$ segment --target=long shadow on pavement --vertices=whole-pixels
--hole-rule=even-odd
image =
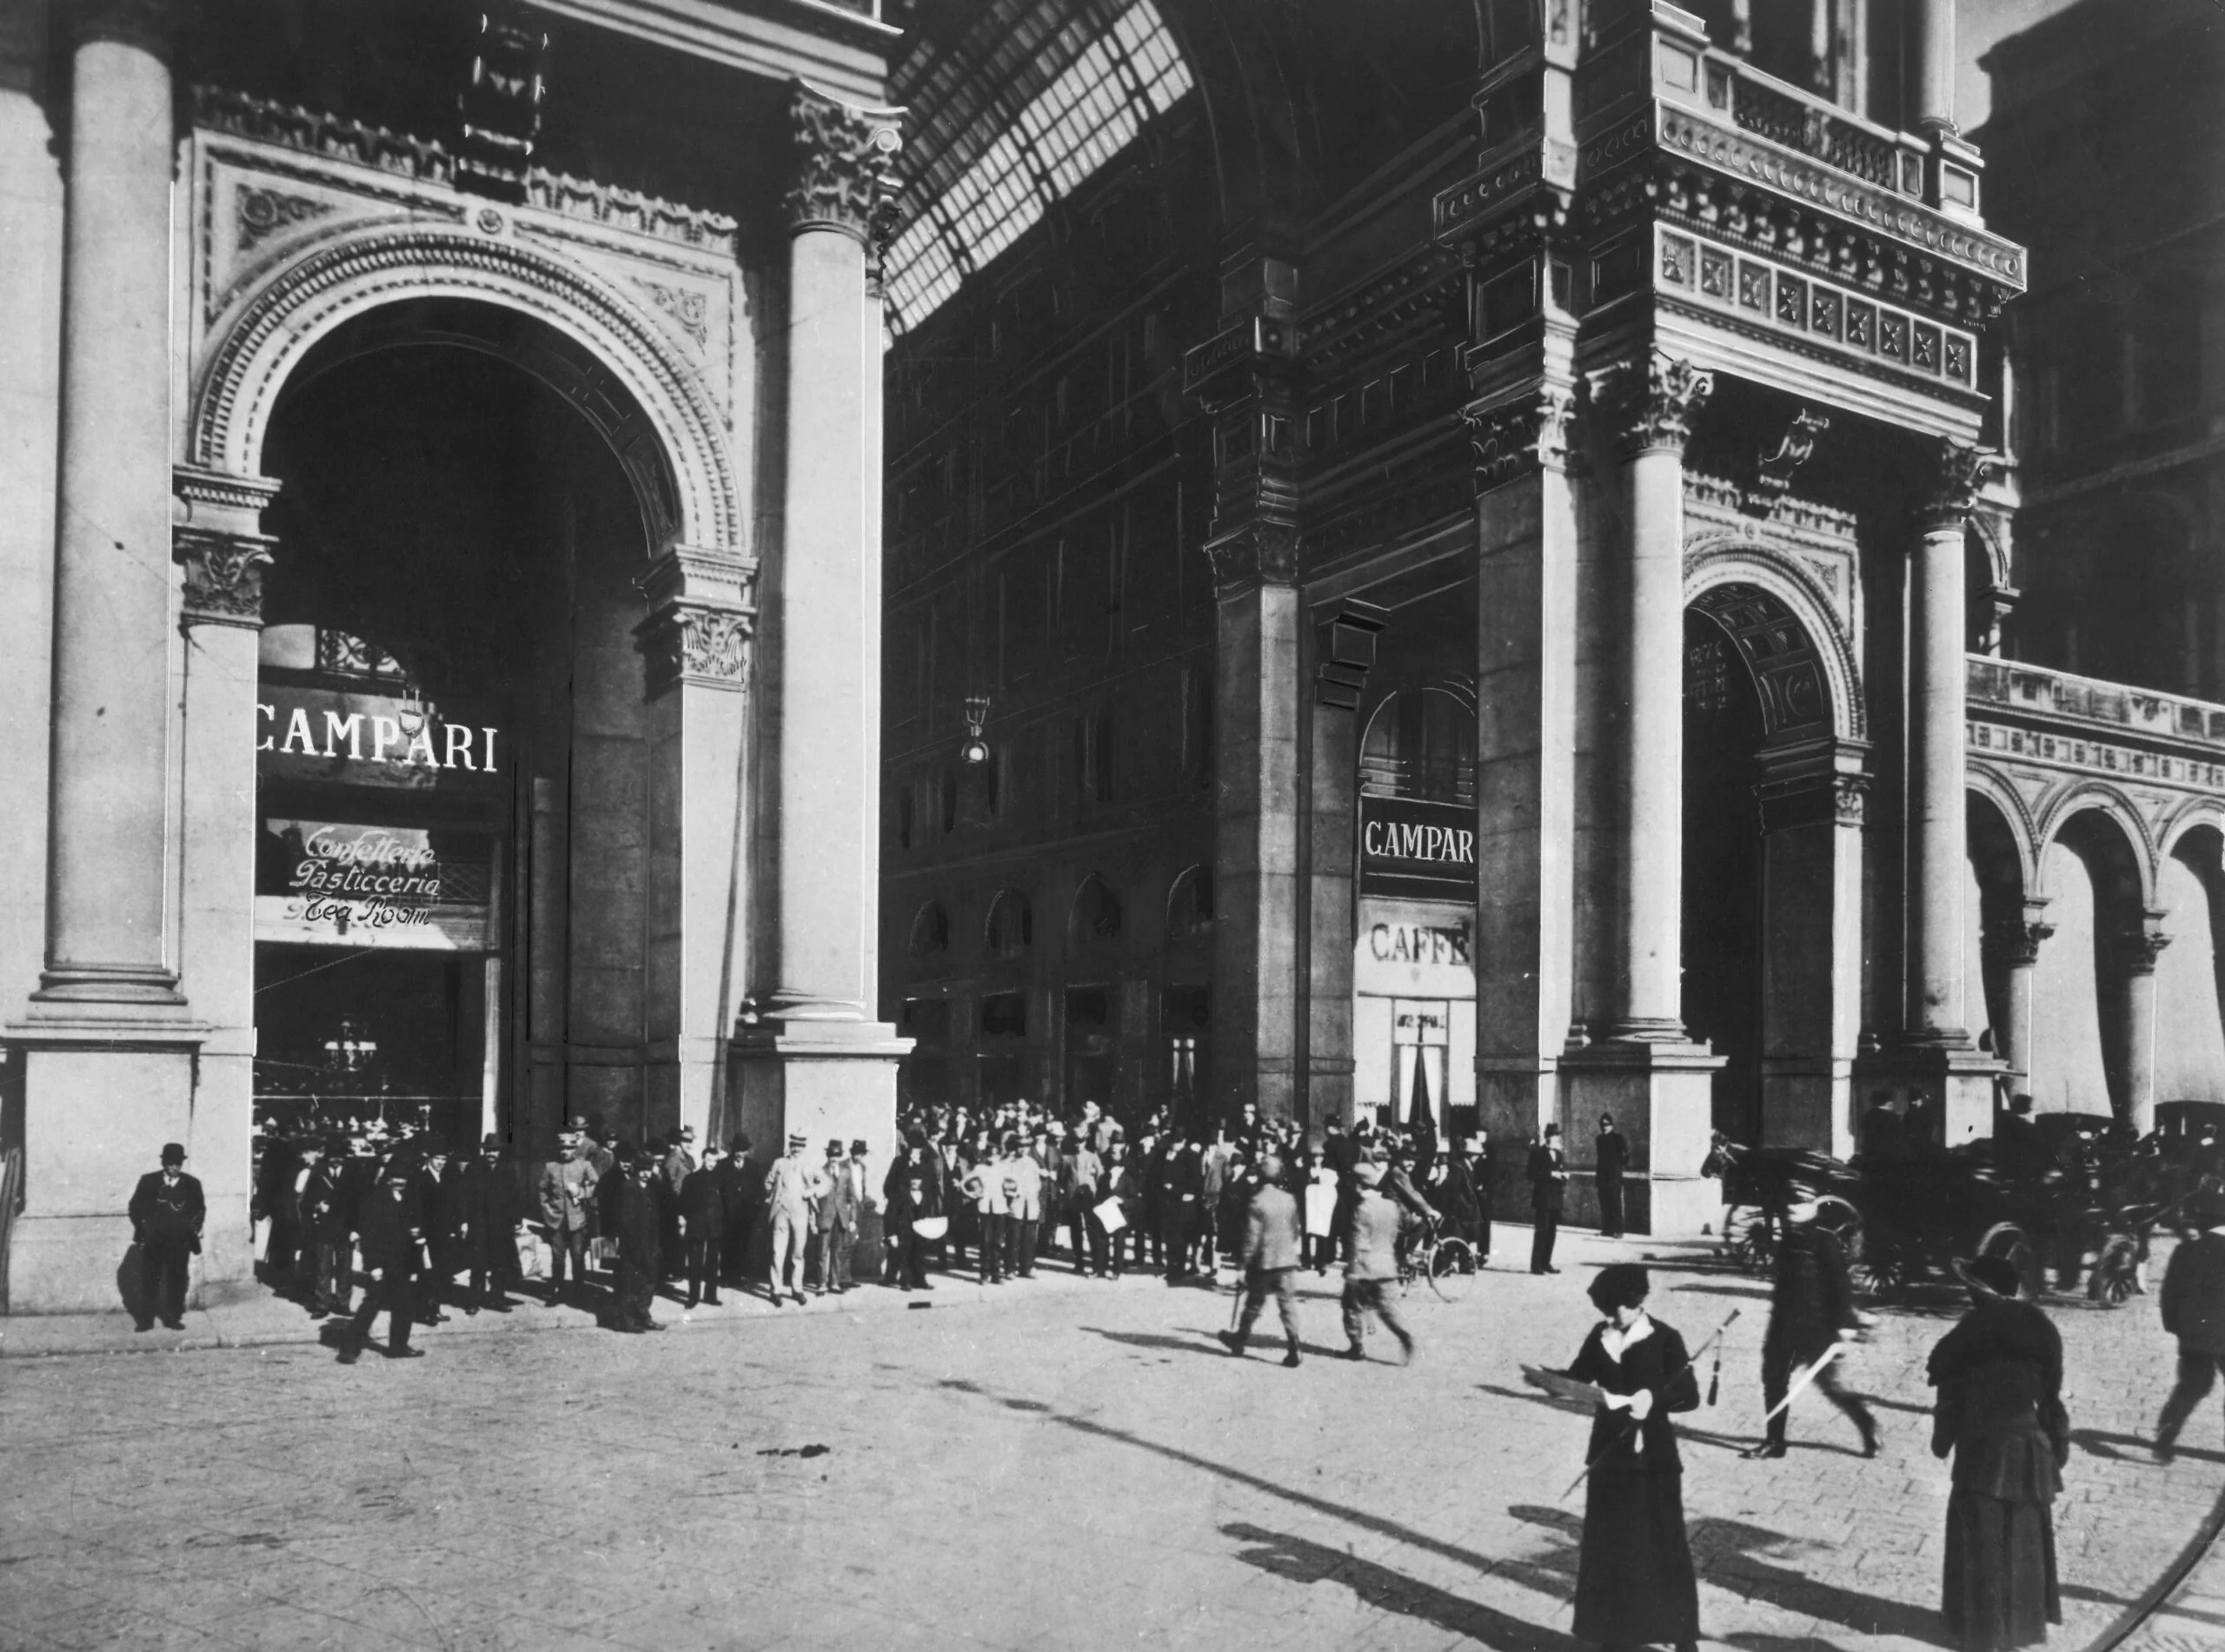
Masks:
[[[2092,1456],[2116,1461],[2145,1463],[2152,1461],[2153,1440],[2136,1436],[2091,1429],[2073,1429],[2069,1436],[2073,1443]],[[2175,1449],[2177,1456],[2210,1463],[2225,1463],[2225,1453],[2181,1445]],[[2130,1455],[2118,1447],[2133,1447],[2138,1455]]]
[[[1817,1549],[1812,1543],[1734,1520],[1703,1516],[1690,1523],[1690,1547],[1702,1580],[1713,1588],[1806,1618],[1828,1621],[1866,1635],[1896,1634],[1925,1644],[1947,1645],[1937,1613],[1905,1602],[1862,1594],[1817,1580],[1794,1568],[1764,1557],[1761,1551]],[[1582,1517],[1572,1511],[1548,1506],[1517,1504],[1508,1509],[1517,1518],[1562,1534],[1572,1542],[1581,1537]],[[1571,1548],[1542,1568],[1538,1587],[1550,1587],[1550,1578],[1574,1566],[1576,1552]],[[1526,1569],[1521,1562],[1501,1562],[1498,1569],[1519,1580]]]
[[[1222,1526],[1223,1535],[1252,1546],[1238,1551],[1237,1559],[1275,1576],[1303,1585],[1331,1581],[1344,1584],[1370,1605],[1380,1610],[1424,1620],[1503,1652],[1579,1652],[1582,1644],[1565,1633],[1525,1622],[1380,1565],[1299,1537],[1241,1523]]]

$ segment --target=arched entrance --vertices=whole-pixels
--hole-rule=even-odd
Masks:
[[[1713,1079],[1713,1126],[1737,1140],[1846,1153],[1851,1147],[1850,1078],[1859,975],[1860,840],[1864,793],[1858,687],[1826,607],[1763,553],[1716,553],[1717,564],[1691,596],[1686,615],[1683,848],[1683,1018],[1691,1038],[1708,1042],[1724,1063]]]
[[[679,1123],[678,1096],[654,1058],[671,1006],[660,999],[660,904],[675,892],[657,866],[674,847],[663,717],[641,646],[642,580],[678,513],[673,475],[641,411],[586,352],[543,323],[487,304],[442,297],[382,306],[329,331],[289,374],[270,409],[261,466],[282,488],[264,521],[276,541],[266,576],[258,673],[255,1090],[260,1137],[363,1125],[421,1129],[465,1143],[488,1130],[543,1148],[566,1118],[584,1116],[637,1140]]]

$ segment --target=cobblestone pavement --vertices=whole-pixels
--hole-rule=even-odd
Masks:
[[[333,1648],[1206,1647],[1566,1649],[1580,1499],[1562,1496],[1582,1463],[1584,1421],[1520,1386],[1519,1361],[1566,1363],[1593,1317],[1581,1294],[1587,1265],[1643,1250],[1572,1236],[1558,1279],[1494,1271],[1464,1304],[1410,1303],[1423,1352],[1413,1367],[1312,1357],[1297,1371],[1219,1351],[1229,1297],[1145,1281],[1013,1284],[983,1303],[939,1292],[934,1310],[834,1311],[680,1326],[659,1337],[422,1335],[425,1360],[342,1366],[315,1345],[10,1362],[0,1383],[0,1646]],[[1737,1458],[1758,1419],[1757,1352],[1766,1305],[1758,1283],[1686,1266],[1657,1274],[1655,1308],[1695,1342],[1735,1307],[1719,1407],[1690,1418],[1685,1482],[1710,1644],[1762,1652],[1903,1648],[1934,1643],[1945,1468],[1929,1457],[1922,1361],[1952,1305],[1891,1313],[1851,1376],[1886,1405],[1883,1455],[1866,1463],[1835,1415],[1797,1407],[1792,1456],[1774,1465]],[[2077,1447],[2056,1519],[2069,1622],[2052,1643],[2078,1649],[2112,1639],[2201,1531],[2225,1486],[2217,1412],[2205,1412],[2169,1468],[2139,1444],[2169,1381],[2169,1350],[2148,1300],[2114,1313],[2062,1304]],[[2225,1642],[2214,1600],[2197,1591],[2149,1647]],[[1312,1350],[1339,1343],[1328,1280],[1303,1304]]]

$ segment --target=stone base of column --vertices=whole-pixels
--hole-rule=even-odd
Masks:
[[[1697,1236],[1719,1213],[1718,1184],[1698,1174],[1709,1149],[1712,1117],[1712,1078],[1726,1061],[1704,1045],[1654,1040],[1610,1040],[1572,1052],[1563,1058],[1564,1131],[1571,1138],[1587,1139],[1600,1114],[1611,1114],[1631,1144],[1631,1167],[1624,1182],[1627,1231],[1658,1236]]]
[[[734,1126],[750,1134],[755,1156],[765,1163],[782,1153],[788,1135],[803,1135],[814,1164],[830,1140],[866,1140],[872,1162],[885,1168],[894,1147],[897,1067],[914,1042],[897,1036],[889,1024],[852,1021],[781,1021],[769,1018],[741,1032],[733,1045],[730,1083],[735,1104],[728,1110]]]
[[[251,1117],[249,1057],[198,1057],[207,1028],[134,1021],[120,1017],[69,1025],[50,1017],[8,1026],[22,1062],[26,1203],[13,1228],[8,1257],[8,1306],[10,1313],[113,1311],[137,1304],[138,1285],[127,1204],[141,1175],[158,1168],[161,1146],[176,1140],[188,1150],[187,1171],[202,1181],[208,1206],[202,1255],[194,1261],[192,1306],[252,1284],[253,1257],[249,1214]]]
[[[1761,1065],[1763,1145],[1808,1149],[1844,1160],[1853,1156],[1853,1110],[1850,1102],[1850,1062],[1830,1057],[1764,1057]]]
[[[1865,1098],[1871,1089],[1885,1085],[1899,1089],[1903,1105],[1911,1095],[1923,1094],[1941,1122],[1942,1145],[1950,1149],[1991,1137],[1997,1076],[2008,1070],[2000,1058],[1979,1051],[1963,1038],[1937,1040],[1911,1039],[1890,1045],[1856,1070],[1855,1086],[1857,1098]],[[1856,1111],[1867,1106],[1866,1099],[1856,1099]]]

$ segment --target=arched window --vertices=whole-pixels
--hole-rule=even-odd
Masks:
[[[1077,892],[1070,912],[1068,929],[1069,952],[1077,953],[1115,939],[1121,934],[1124,922],[1121,905],[1099,874],[1092,873],[1085,879]]]
[[[923,905],[915,915],[910,931],[908,950],[913,959],[920,961],[949,950],[949,926],[946,913],[940,902],[931,900]]]
[[[1362,746],[1360,774],[1361,787],[1369,793],[1471,805],[1476,801],[1477,720],[1472,691],[1449,685],[1404,691],[1389,696],[1372,716]]]
[[[1032,907],[1026,896],[1017,890],[1008,889],[1000,892],[991,906],[985,929],[984,944],[986,954],[993,959],[1015,958],[1033,945]]]
[[[1214,919],[1212,873],[1210,866],[1199,865],[1189,867],[1178,876],[1171,889],[1168,904],[1167,927],[1169,942],[1178,943],[1210,934]]]

